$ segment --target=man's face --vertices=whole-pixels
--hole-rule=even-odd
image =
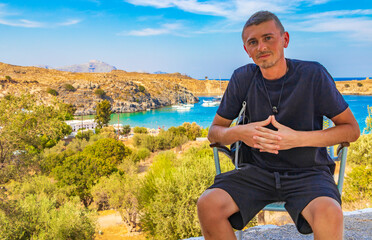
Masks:
[[[289,36],[287,32],[281,34],[279,29],[275,24],[274,20],[269,20],[271,21],[264,22],[258,25],[254,25],[247,27],[244,31],[243,37],[244,43],[244,48],[247,53],[252,60],[261,68],[266,69],[275,66],[282,58],[284,61],[284,50],[288,45],[289,40]]]

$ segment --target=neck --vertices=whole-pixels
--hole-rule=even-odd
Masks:
[[[268,80],[276,80],[282,77],[286,74],[288,68],[287,65],[286,60],[284,57],[278,61],[275,65],[269,68],[262,68],[260,67],[261,72],[263,77]]]

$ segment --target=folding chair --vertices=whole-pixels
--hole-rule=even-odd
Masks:
[[[347,152],[347,147],[351,144],[347,143],[343,143],[338,145],[337,151],[337,155],[334,157],[334,146],[327,147],[327,151],[330,156],[335,162],[338,161],[340,162],[339,170],[338,174],[337,187],[341,196],[343,187],[345,168],[346,164]],[[213,149],[215,165],[216,169],[216,175],[220,174],[221,172],[220,164],[219,159],[219,152],[222,152],[234,162],[235,162],[235,168],[238,168],[237,160],[235,160],[237,154],[233,152],[227,147],[223,145],[216,143],[209,144]],[[267,205],[262,209],[268,211],[286,211],[284,206],[285,202],[276,202]],[[331,120],[327,118],[324,118],[323,123],[323,129],[325,129],[334,126]],[[242,238],[242,231],[238,231],[238,239],[241,240]],[[238,149],[235,151],[239,151]]]

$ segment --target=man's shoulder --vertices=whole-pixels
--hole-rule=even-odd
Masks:
[[[255,64],[251,63],[242,66],[236,69],[235,70],[233,74],[237,77],[245,76],[254,74],[254,73],[258,68],[259,67]]]
[[[294,59],[289,59],[293,65],[296,70],[311,71],[317,70],[324,69],[324,66],[318,62],[316,61],[310,61]]]

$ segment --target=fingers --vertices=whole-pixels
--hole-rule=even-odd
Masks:
[[[257,121],[255,125],[258,126],[266,126],[270,124],[272,120],[271,121],[272,116],[269,116],[266,120],[258,122]]]
[[[278,129],[282,126],[279,122],[277,122],[274,115],[272,115],[271,122],[274,127]]]
[[[274,154],[278,154],[279,153],[278,148],[279,150],[279,146],[274,144],[254,144],[254,147],[258,149],[259,149],[260,152],[266,152]]]

